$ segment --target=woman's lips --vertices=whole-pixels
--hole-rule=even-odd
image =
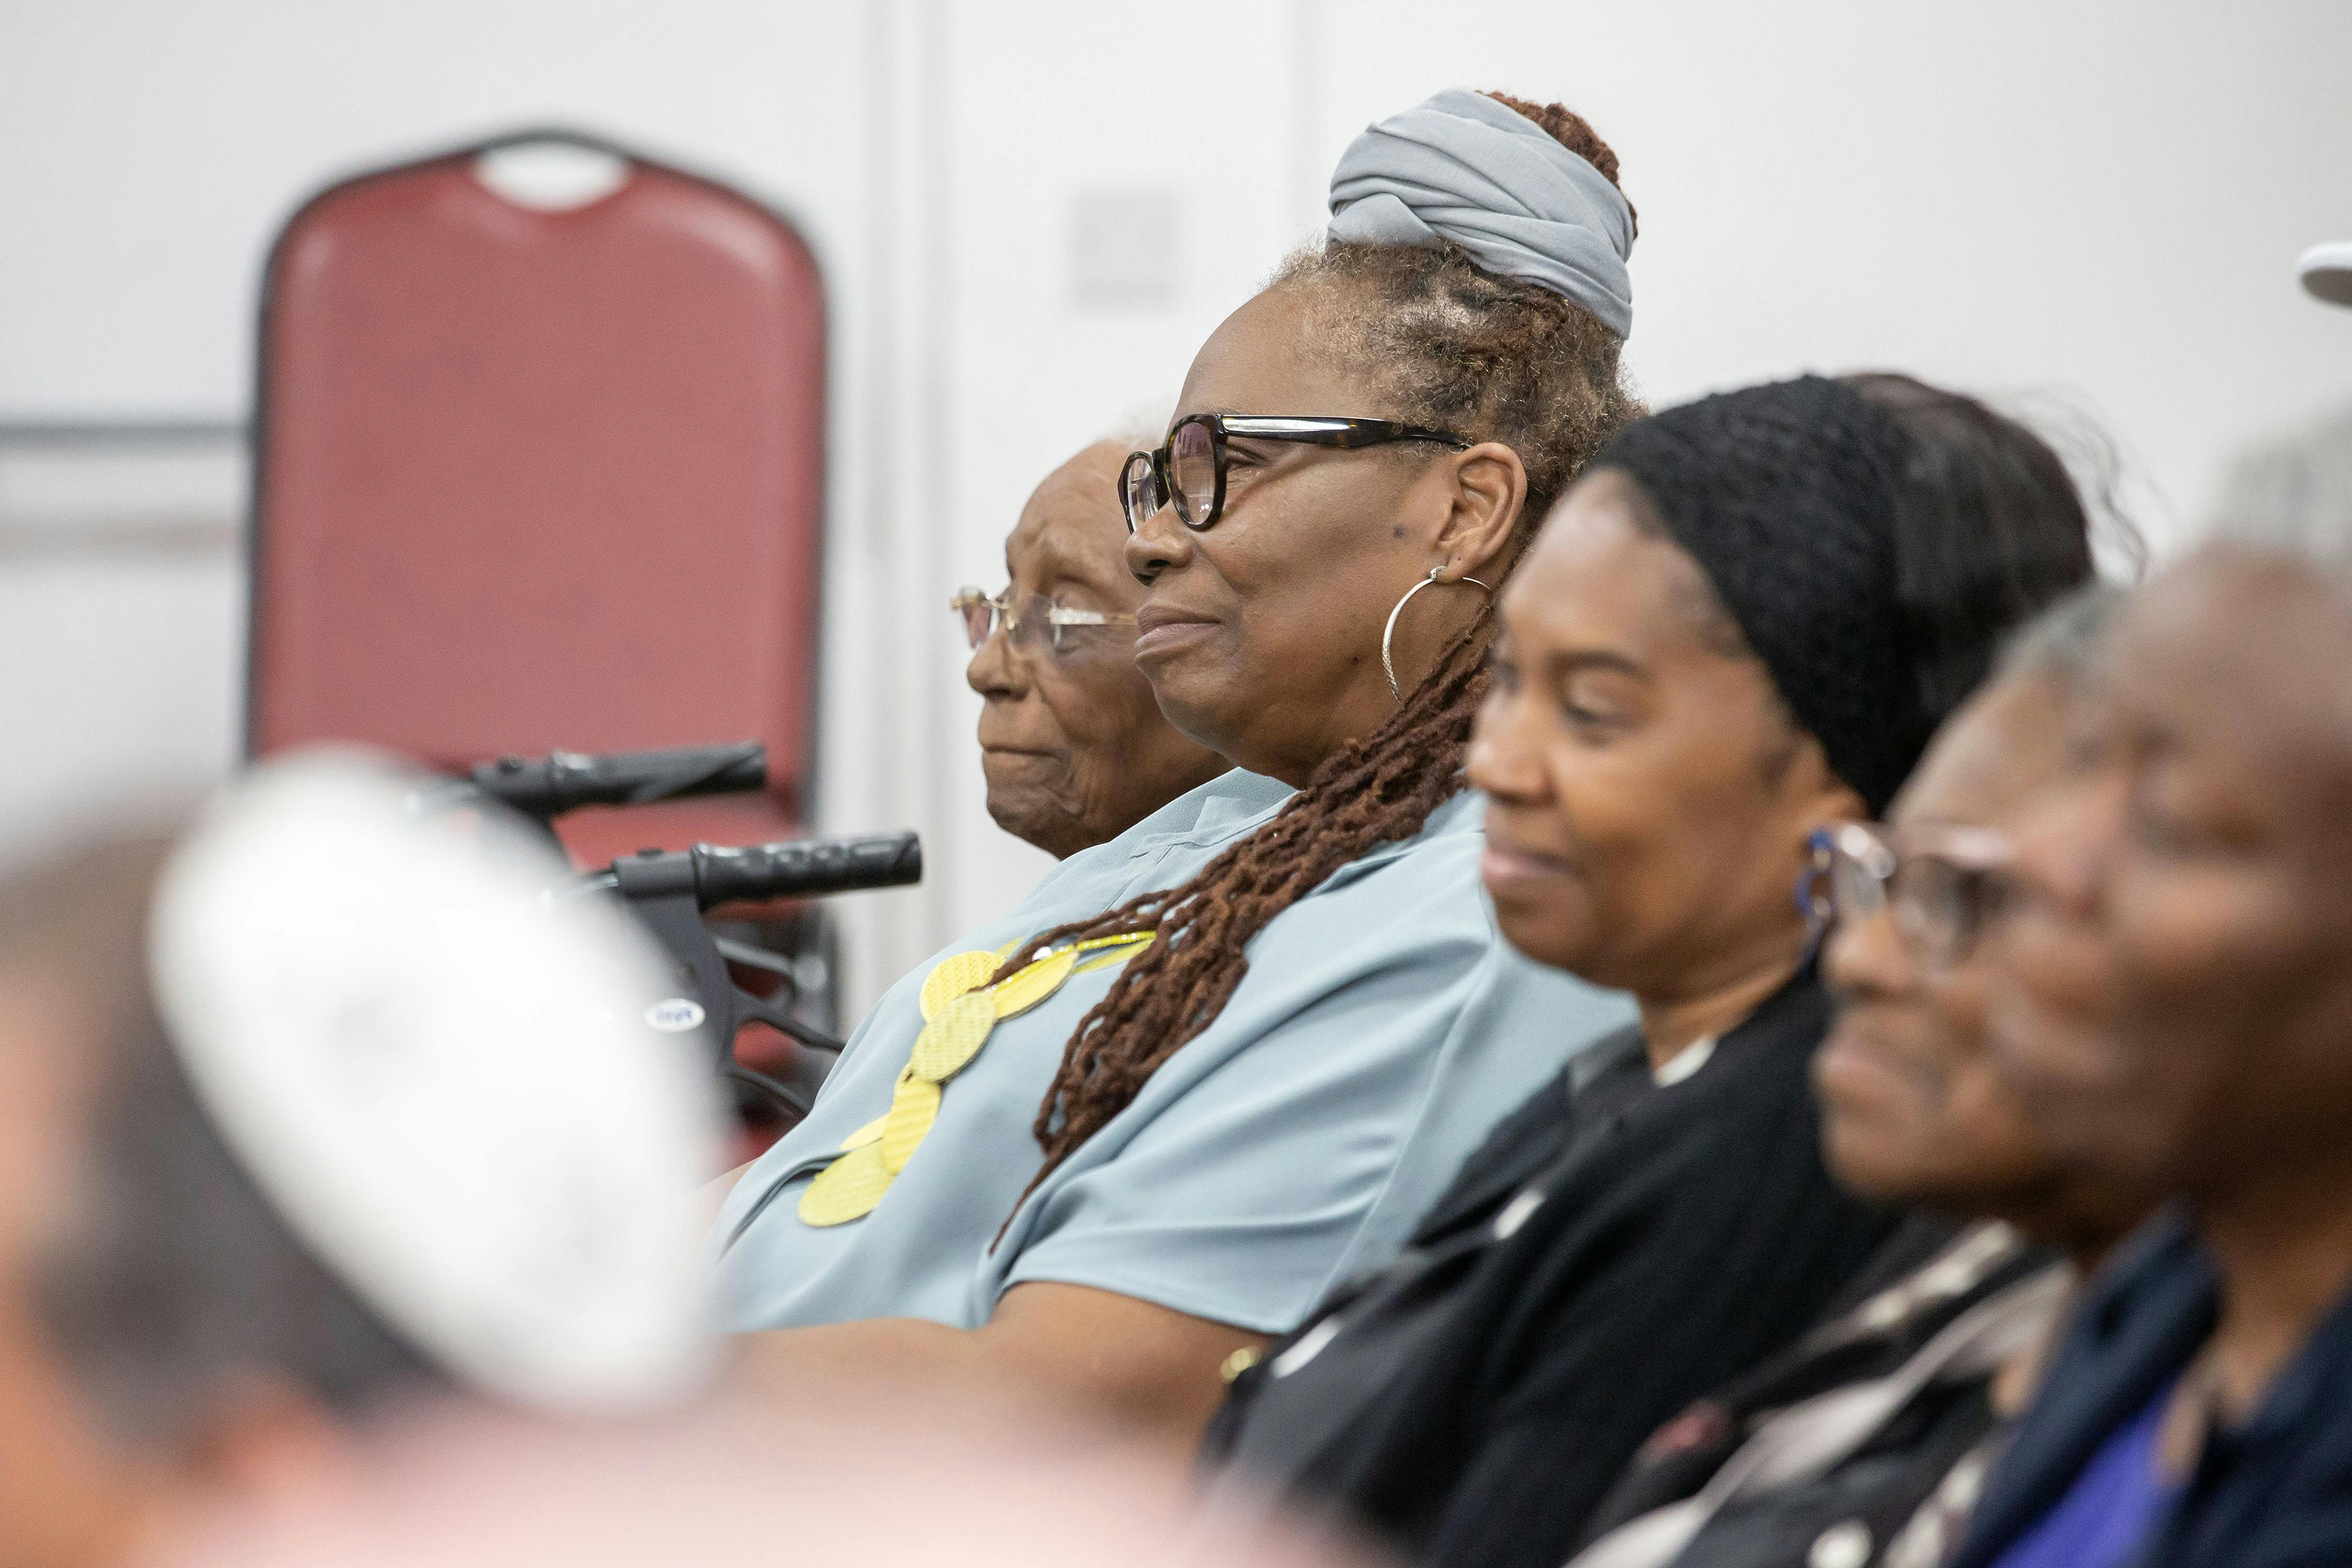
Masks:
[[[1482,881],[1490,889],[1499,889],[1520,884],[1557,879],[1572,875],[1571,867],[1559,858],[1488,837],[1481,860]]]
[[[1817,1053],[1813,1066],[1816,1085],[1825,1099],[1849,1108],[1908,1102],[1917,1092],[1916,1074],[1883,1044],[1850,1020],[1842,1020]]]
[[[1166,656],[1212,635],[1217,626],[1214,621],[1147,605],[1138,616],[1139,637],[1135,645],[1135,657],[1139,662]]]

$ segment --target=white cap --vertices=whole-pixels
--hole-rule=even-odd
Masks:
[[[214,801],[166,868],[151,917],[152,982],[161,1018],[222,1138],[291,1227],[358,1296],[457,1382],[503,1400],[561,1412],[614,1412],[667,1403],[693,1390],[715,1362],[710,1293],[689,1198],[717,1167],[719,1106],[712,1069],[686,1037],[654,1033],[642,1019],[665,967],[624,913],[598,900],[544,899],[564,868],[515,826],[416,818],[404,805],[416,781],[353,752],[314,753],[264,766]]]
[[[2335,305],[2352,307],[2352,239],[2314,244],[2297,260],[2297,270],[2305,289],[2317,299]]]

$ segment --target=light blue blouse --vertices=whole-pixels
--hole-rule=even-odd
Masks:
[[[1495,1121],[1553,1076],[1573,1051],[1632,1017],[1630,1002],[1520,958],[1499,935],[1478,879],[1484,800],[1467,793],[1443,805],[1416,838],[1375,848],[1277,917],[1248,946],[1249,972],[1213,1023],[1158,1068],[1134,1101],[1022,1202],[1042,1160],[1032,1125],[1076,1024],[1115,982],[1116,967],[1075,976],[1041,1006],[999,1024],[978,1056],[947,1084],[936,1123],[876,1209],[847,1225],[814,1228],[797,1215],[802,1192],[849,1134],[885,1112],[921,1023],[917,994],[936,958],[898,983],[866,1016],[804,1121],[750,1167],[723,1205],[713,1237],[725,1269],[731,1327],[747,1331],[895,1315],[976,1328],[1013,1285],[1050,1280],[1095,1287],[1262,1332],[1289,1330],[1341,1279],[1387,1260]],[[1013,912],[939,954],[999,947],[1183,880],[1271,816],[1291,792],[1278,781],[1236,771],[1190,792],[1120,836],[1055,867]]]

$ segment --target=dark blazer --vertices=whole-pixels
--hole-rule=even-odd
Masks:
[[[2215,1319],[2215,1283],[2210,1268],[2178,1215],[2165,1215],[2128,1239],[2090,1287],[2047,1367],[2041,1392],[2019,1422],[2011,1444],[1989,1477],[1962,1546],[1947,1568],[1985,1568],[2057,1503],[2110,1433],[2140,1414],[2210,1336]]]
[[[1720,1042],[1703,1071],[1674,1087],[1653,1087],[1634,1038],[1592,1047],[1601,1071],[1545,1090],[1475,1155],[1397,1266],[1339,1299],[1243,1377],[1211,1433],[1209,1452],[1297,1501],[1335,1509],[1420,1560],[1468,1568],[1558,1568],[1580,1544],[1596,1506],[1642,1441],[1670,1415],[1756,1364],[1809,1327],[1893,1230],[1896,1215],[1843,1194],[1824,1169],[1808,1065],[1831,1017],[1828,997],[1809,968]],[[1270,1377],[1286,1348],[1321,1334],[1317,1376]]]
[[[2135,1237],[2095,1282],[2051,1363],[2041,1394],[2021,1420],[2014,1443],[1992,1474],[1954,1568],[1985,1568],[2062,1497],[2103,1440],[2177,1377],[2211,1335],[2219,1309],[2219,1280],[2183,1215],[2168,1212]],[[2197,1468],[2139,1563],[2143,1568],[2335,1568],[2352,1563],[2352,1297],[2326,1318],[2242,1426],[2209,1432]]]

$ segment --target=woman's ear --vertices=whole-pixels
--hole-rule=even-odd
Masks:
[[[1787,821],[1808,842],[1813,831],[1843,822],[1868,821],[1874,815],[1861,795],[1834,773],[1818,739],[1799,728],[1793,719],[1781,713],[1792,743],[1776,771],[1786,801]]]
[[[1446,579],[1480,575],[1507,558],[1527,498],[1527,474],[1519,454],[1502,443],[1488,440],[1455,455],[1451,463],[1453,484],[1450,510],[1434,544],[1447,557],[1442,571]]]
[[[1870,821],[1874,816],[1864,800],[1850,786],[1823,769],[1824,786],[1808,815],[1811,825],[1808,832],[1844,822]]]

